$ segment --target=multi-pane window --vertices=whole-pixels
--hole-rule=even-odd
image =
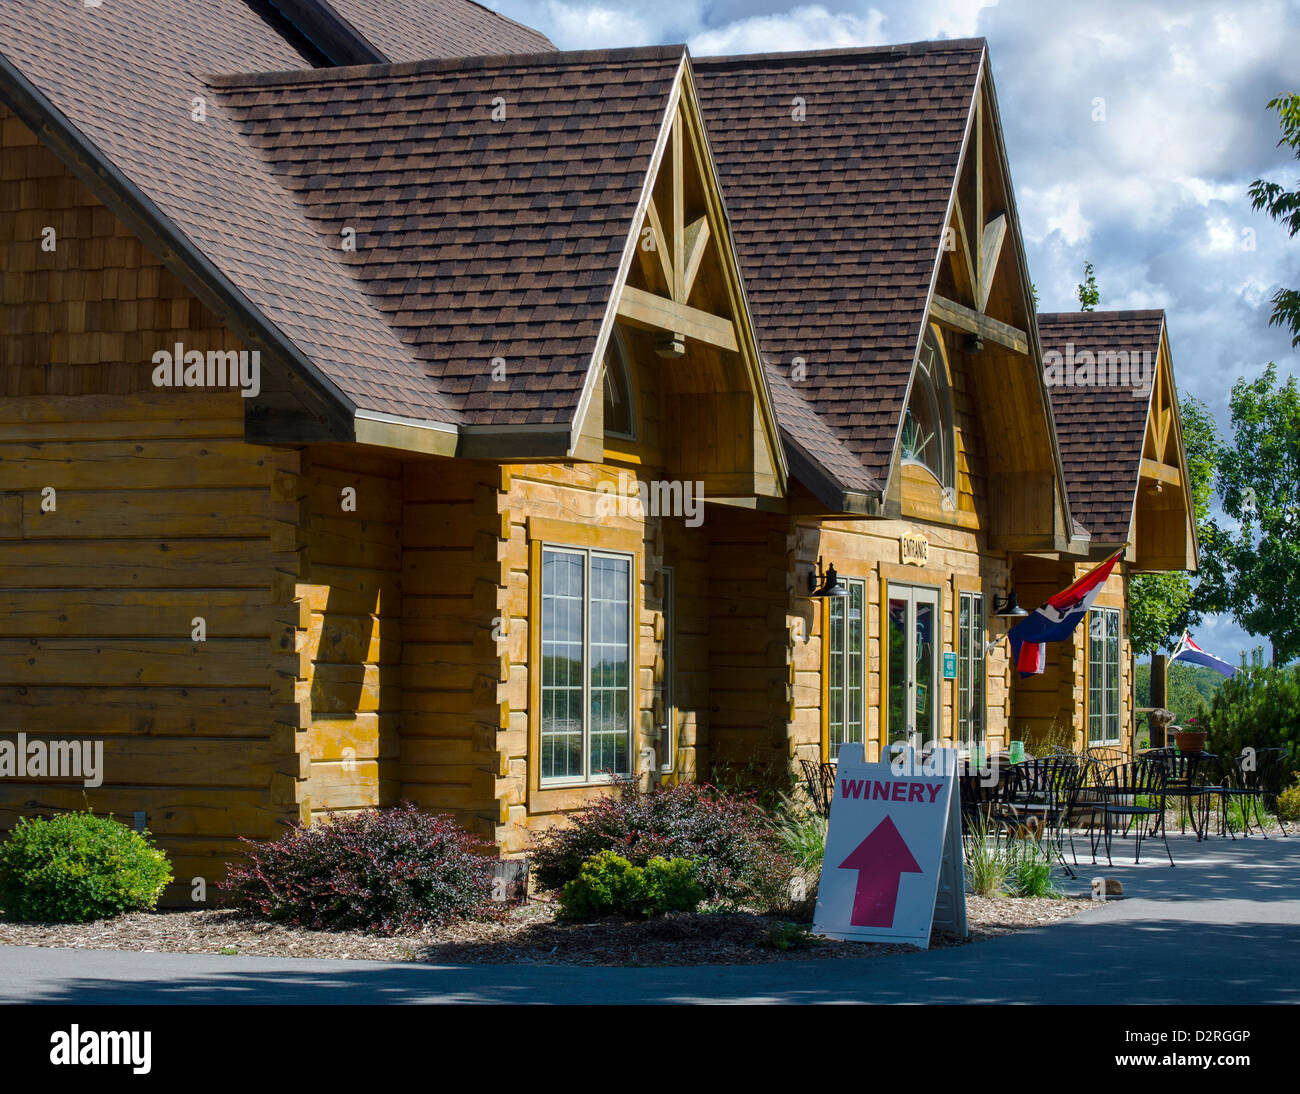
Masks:
[[[632,564],[630,556],[600,551],[546,546],[542,553],[541,627],[541,777],[544,782],[585,782],[607,774],[630,774],[633,681],[630,655]]]
[[[865,584],[862,580],[843,580],[849,596],[826,599],[829,607],[828,698],[829,759],[837,761],[840,747],[845,743],[863,743],[865,710],[865,617],[866,607]]]
[[[975,593],[961,593],[959,598],[958,647],[958,731],[959,747],[974,748],[984,744],[985,724],[985,608],[983,595]]]
[[[1120,738],[1120,616],[1118,609],[1094,609],[1089,612],[1088,627],[1088,724],[1090,744],[1118,743]]]

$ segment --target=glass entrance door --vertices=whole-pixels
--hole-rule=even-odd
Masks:
[[[937,678],[937,642],[940,631],[939,593],[937,589],[889,584],[888,588],[887,633],[887,723],[885,740],[889,743],[906,743],[918,749],[939,737],[938,707],[940,694]]]

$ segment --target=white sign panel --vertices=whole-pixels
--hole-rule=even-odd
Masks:
[[[814,921],[814,932],[828,937],[860,941],[899,942],[928,947],[942,875],[944,883],[942,926],[965,934],[965,904],[958,807],[955,785],[956,753],[950,749],[938,749],[926,761],[915,761],[912,749],[906,749],[891,763],[865,764],[862,745],[845,745],[840,750]]]

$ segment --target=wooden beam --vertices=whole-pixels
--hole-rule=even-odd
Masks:
[[[668,291],[672,293],[673,279],[671,257],[668,252],[670,241],[664,230],[653,195],[649,200],[646,212],[646,222],[651,228],[655,244],[653,255],[643,250],[638,239],[638,250],[649,284],[654,285],[655,265]]]
[[[979,311],[985,311],[992,286],[998,261],[1007,231],[1007,219],[1005,214],[999,214],[983,228],[979,265],[981,271],[976,306]]]
[[[1029,354],[1029,345],[1026,332],[941,296],[935,293],[931,303],[931,315],[934,320],[953,329],[985,338],[1021,354]]]
[[[974,225],[980,237],[973,240],[973,255],[976,266],[974,284],[977,286],[983,283],[983,272],[980,260],[983,248],[984,205],[983,192],[983,128],[982,87],[977,87],[974,115]]]
[[[954,212],[959,244],[958,250],[960,254],[953,253],[952,262],[954,277],[958,290],[970,299],[972,306],[979,306],[975,276],[975,271],[971,255],[970,238],[966,228],[960,200],[954,201]]]
[[[734,352],[738,352],[738,342],[734,325],[730,320],[706,312],[644,291],[631,286],[625,286],[619,300],[617,311],[618,318],[640,328],[681,334],[688,338]]]
[[[683,121],[680,105],[674,119],[672,134],[672,175],[671,182],[672,204],[672,259],[673,279],[670,283],[670,294],[676,302],[685,303],[684,280],[685,229],[684,220],[684,146]]]
[[[1181,484],[1181,473],[1179,467],[1145,458],[1141,462],[1141,468],[1140,473],[1142,478],[1148,479],[1177,486]]]
[[[710,237],[710,231],[707,218],[702,216],[687,227],[684,236],[685,245],[680,302],[684,304],[688,301]]]

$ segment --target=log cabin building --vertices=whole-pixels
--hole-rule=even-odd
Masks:
[[[621,775],[688,780],[739,764],[784,773],[802,759],[834,759],[841,744],[942,739],[969,750],[1060,730],[1077,743],[1124,740],[1133,705],[1124,590],[1132,572],[1196,566],[1167,334],[1160,312],[1036,317],[985,42],[967,40],[786,55],[692,59],[682,46],[560,53],[543,36],[464,0],[217,0],[194,8],[137,0],[89,9],[43,0],[11,12],[0,32],[0,650],[7,733],[105,741],[102,784],[48,774],[0,778],[0,821],[78,807],[143,819],[176,865],[171,901],[189,899],[191,877],[220,878],[241,837],[274,838],[286,822],[405,800],[453,814],[507,856]],[[1099,642],[1055,651],[1043,677],[1012,680],[1002,610],[1012,589],[1029,609],[1120,546],[1128,550],[1097,613]],[[1146,399],[1097,387],[1053,387],[1043,356],[1066,342],[1101,351],[1158,347],[1160,368]],[[844,596],[810,596],[832,567]]]

